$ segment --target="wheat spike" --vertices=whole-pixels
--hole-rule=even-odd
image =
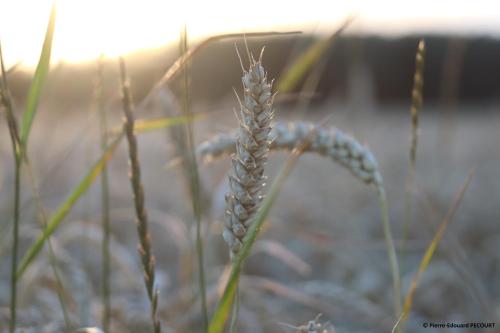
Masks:
[[[271,90],[272,84],[268,82],[266,74],[261,62],[262,52],[257,62],[252,58],[249,70],[245,72],[242,78],[244,90],[243,101],[240,101],[239,128],[231,143],[233,152],[232,159],[232,168],[229,176],[230,192],[226,194],[226,202],[225,225],[223,233],[224,240],[228,243],[232,257],[240,250],[247,229],[252,221],[252,217],[259,207],[262,200],[262,191],[265,179],[264,169],[271,141],[269,135],[271,131],[270,123],[273,117],[273,111],[272,107],[273,97]]]
[[[375,158],[371,151],[353,138],[332,127],[328,128],[318,127],[313,131],[316,125],[305,122],[294,122],[290,123],[276,123],[269,136],[274,139],[270,145],[270,150],[291,150],[307,138],[310,140],[310,144],[305,148],[305,152],[313,152],[330,158],[349,170],[352,174],[365,183],[378,186],[382,184],[382,178]],[[234,145],[236,141],[236,133],[223,133],[201,144],[198,149],[198,155],[207,162],[222,155],[234,152]]]

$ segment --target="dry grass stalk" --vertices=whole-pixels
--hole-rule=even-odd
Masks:
[[[259,60],[255,61],[252,56],[249,70],[244,72],[242,79],[244,90],[244,99],[240,103],[241,108],[239,118],[240,126],[231,147],[237,151],[232,157],[232,169],[229,177],[230,191],[226,196],[225,227],[223,233],[224,240],[228,243],[232,257],[242,248],[242,241],[252,220],[253,215],[258,209],[262,200],[262,191],[265,179],[264,169],[271,141],[269,135],[271,131],[270,123],[273,117],[273,111],[272,107],[273,97],[271,90],[272,84],[267,81],[266,73],[261,63],[262,57],[262,51]]]
[[[134,197],[134,201],[137,220],[137,229],[140,243],[138,248],[144,271],[144,278],[148,296],[151,303],[151,315],[155,333],[161,332],[161,325],[157,314],[158,302],[158,291],[155,286],[155,260],[152,252],[151,237],[148,228],[148,219],[145,207],[144,191],[141,179],[140,163],[139,162],[137,141],[134,132],[134,123],[133,106],[129,83],[127,78],[125,64],[123,58],[120,58],[120,68],[123,99],[123,106],[125,118],[123,127],[127,138],[129,150],[130,174],[130,178]]]
[[[305,152],[312,152],[329,157],[349,170],[355,176],[362,181],[368,184],[374,184],[378,187],[382,182],[382,177],[378,170],[377,162],[370,150],[359,143],[353,138],[334,128],[323,128],[319,127],[314,131],[311,130],[316,126],[314,124],[305,122],[296,122],[292,123],[276,123],[269,136],[274,139],[270,146],[270,150],[280,150],[282,149],[291,150],[303,141],[306,137],[310,135],[310,144],[305,148]],[[201,144],[198,150],[199,156],[208,161],[222,155],[234,152],[234,145],[236,141],[236,133],[218,135],[211,139]]]

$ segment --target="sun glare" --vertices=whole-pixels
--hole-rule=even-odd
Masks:
[[[56,29],[53,46],[53,63],[62,60],[69,62],[78,62],[95,58],[102,54],[112,57],[141,49],[159,46],[177,40],[182,25],[187,24],[190,37],[197,37],[216,33],[248,31],[266,27],[285,26],[289,22],[298,23],[305,21],[298,13],[274,17],[273,5],[241,7],[237,2],[229,0],[203,1],[116,0],[59,0],[57,4],[57,12]],[[52,0],[17,0],[3,3],[0,13],[0,35],[6,60],[10,64],[20,61],[25,65],[32,66],[36,63],[43,38]],[[268,8],[261,11],[257,8]]]
[[[330,1],[310,0],[306,2],[255,0],[251,2],[230,0],[197,1],[142,0],[58,0],[57,5],[58,11],[53,49],[53,61],[79,62],[95,58],[102,54],[111,57],[146,48],[156,47],[177,40],[182,25],[187,24],[190,37],[229,32],[242,32],[268,29],[318,31],[330,29],[349,15],[356,14],[358,18],[352,26],[352,30],[389,34],[419,30],[445,29],[454,30],[480,29],[492,30],[489,22],[499,22],[498,11],[486,11],[470,10],[458,2],[452,5],[447,1],[421,0],[419,7],[410,7],[403,1],[392,0],[368,1]],[[33,66],[38,59],[52,0],[6,0],[0,4],[0,37],[7,63],[12,64],[22,60],[24,65]]]
[[[178,13],[183,10],[178,5],[173,7],[169,1],[155,1],[87,0],[83,1],[71,0],[57,1],[57,12],[56,29],[53,47],[53,61],[63,60],[73,62],[91,59],[97,57],[102,53],[108,56],[116,56],[138,49],[157,46],[174,39],[182,21],[182,15],[172,15],[172,9]],[[29,65],[33,65],[37,59],[39,50],[42,43],[51,4],[51,0],[33,1],[13,1],[9,7],[10,13],[2,9],[1,35],[7,60],[20,60]]]

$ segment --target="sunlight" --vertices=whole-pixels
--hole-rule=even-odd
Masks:
[[[301,23],[307,16],[300,17],[303,13],[295,12],[295,14],[278,17],[272,17],[279,8],[266,5],[270,10],[263,11],[258,15],[250,8],[242,10],[238,4],[230,0],[180,2],[176,1],[136,0],[60,0],[57,7],[58,11],[53,49],[53,61],[77,62],[96,58],[102,53],[107,56],[112,57],[145,48],[156,47],[176,40],[183,25],[188,24],[190,37],[197,37],[217,33],[251,30],[267,27],[283,26],[287,23]],[[0,15],[0,35],[4,49],[4,55],[8,64],[21,61],[26,65],[32,66],[36,63],[42,42],[52,0],[20,0],[2,4]],[[189,15],[182,14],[189,10]]]
[[[170,11],[182,12],[180,5],[172,6],[169,2],[147,1],[93,0],[80,1],[72,0],[58,1],[56,28],[53,50],[53,61],[63,60],[73,62],[97,58],[101,52],[107,56],[115,56],[146,47],[154,47],[175,39],[178,30],[183,21],[181,15],[170,15]],[[44,31],[51,4],[50,0],[28,1],[24,0],[11,3],[9,10],[14,13],[8,14],[3,11],[1,36],[7,60],[22,60],[24,64],[33,65],[36,61],[39,49],[43,39]]]
[[[348,15],[357,14],[357,19],[349,31],[387,34],[406,33],[417,31],[480,32],[496,33],[498,29],[496,24],[499,20],[498,10],[485,11],[479,6],[469,8],[459,2],[451,4],[447,1],[420,0],[418,7],[409,7],[407,3],[394,0],[368,1],[330,1],[310,0],[305,4],[298,5],[288,1],[275,1],[255,0],[250,3],[231,0],[197,1],[121,0],[59,0],[53,52],[53,61],[79,62],[96,58],[102,53],[111,57],[146,48],[157,47],[176,40],[183,24],[187,24],[191,38],[219,33],[252,31],[270,29],[293,30],[301,29],[305,32],[329,31]],[[13,0],[2,2],[0,14],[0,35],[7,64],[19,62],[32,67],[37,61],[52,0]]]

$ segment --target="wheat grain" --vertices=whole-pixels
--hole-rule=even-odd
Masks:
[[[271,131],[270,123],[273,117],[273,111],[272,107],[273,97],[271,90],[272,84],[268,82],[266,73],[261,63],[262,57],[262,51],[258,61],[252,58],[249,70],[244,72],[242,79],[244,90],[244,97],[240,104],[241,109],[239,117],[240,126],[232,142],[232,148],[235,152],[232,157],[232,169],[229,176],[230,192],[226,194],[225,227],[223,233],[223,237],[230,247],[231,256],[235,254],[242,248],[242,241],[251,222],[253,214],[257,211],[262,200],[262,191],[265,179],[264,169],[271,141],[269,135]]]

